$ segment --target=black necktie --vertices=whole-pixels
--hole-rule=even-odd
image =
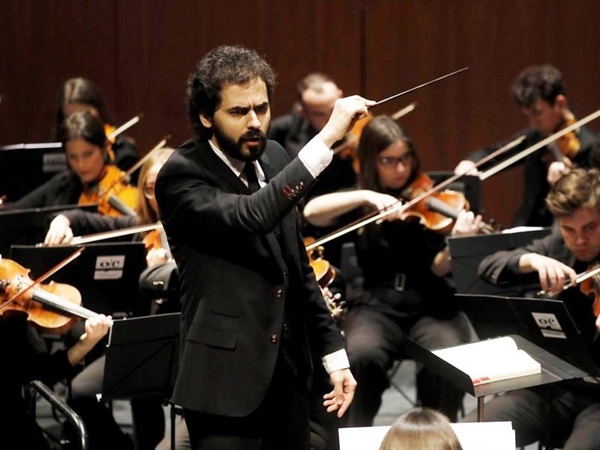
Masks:
[[[252,162],[246,162],[242,172],[245,174],[249,189],[253,193],[260,189],[260,184],[259,184],[254,165]]]

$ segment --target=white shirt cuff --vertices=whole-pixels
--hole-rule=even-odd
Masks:
[[[328,374],[332,373],[332,372],[337,370],[346,369],[350,367],[349,360],[345,349],[340,349],[340,350],[322,357],[322,362],[324,367]]]
[[[315,178],[329,165],[333,157],[333,153],[330,148],[326,146],[318,135],[317,135],[302,148],[298,154],[300,160],[311,174]]]

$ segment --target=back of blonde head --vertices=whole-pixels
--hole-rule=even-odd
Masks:
[[[450,425],[448,418],[440,412],[427,408],[414,408],[398,417],[385,436],[380,446],[379,450],[418,450],[422,449],[433,450],[462,450],[462,447]]]

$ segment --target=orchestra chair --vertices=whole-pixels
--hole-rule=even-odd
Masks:
[[[34,380],[29,383],[27,391],[27,396],[29,403],[29,413],[35,418],[43,433],[50,441],[62,449],[69,450],[75,449],[88,450],[88,438],[85,425],[81,418],[62,398],[46,385],[42,382],[38,380]],[[39,425],[36,413],[38,396],[43,398],[50,404],[53,409],[53,414],[60,414],[64,419],[72,424],[77,433],[78,441],[77,443],[66,441],[60,437],[52,433],[47,429]]]

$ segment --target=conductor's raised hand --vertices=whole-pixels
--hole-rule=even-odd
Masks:
[[[374,105],[375,101],[365,99],[357,95],[336,100],[335,106],[328,122],[319,134],[324,143],[329,147],[344,137],[347,132],[352,129],[356,121],[368,114],[368,107]]]
[[[333,390],[323,396],[324,400],[323,405],[327,408],[327,412],[332,412],[337,411],[337,417],[341,418],[344,414],[352,402],[356,388],[357,383],[349,369],[343,369],[330,372],[330,379],[333,385]]]

